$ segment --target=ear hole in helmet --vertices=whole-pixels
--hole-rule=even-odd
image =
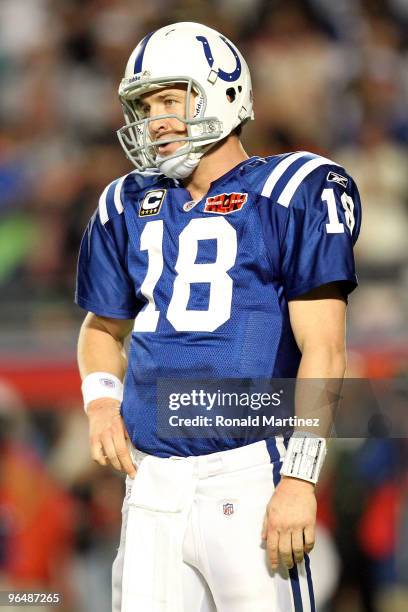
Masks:
[[[238,92],[241,93],[242,91],[242,87],[240,84],[238,87]]]
[[[226,90],[226,94],[228,101],[232,103],[235,100],[236,96],[236,92],[235,88],[231,87]]]

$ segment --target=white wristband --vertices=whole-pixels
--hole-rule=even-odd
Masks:
[[[85,412],[87,412],[87,407],[90,402],[96,399],[103,398],[112,398],[122,402],[123,396],[123,384],[115,375],[105,372],[93,372],[85,377],[82,383],[81,389],[82,391]]]
[[[296,431],[290,439],[281,470],[281,475],[297,478],[316,484],[327,452],[326,445],[326,440],[308,432],[304,432]]]

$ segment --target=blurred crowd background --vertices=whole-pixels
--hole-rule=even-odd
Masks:
[[[401,399],[405,402],[408,355],[408,0],[102,0],[0,0],[0,573],[0,588],[43,589],[65,593],[64,612],[108,612],[110,597],[109,573],[119,535],[123,480],[108,469],[97,468],[89,459],[86,419],[82,411],[75,362],[75,343],[83,313],[73,304],[76,258],[82,233],[107,182],[131,170],[114,133],[124,123],[116,91],[130,51],[146,33],[174,21],[198,21],[220,30],[239,45],[253,73],[256,120],[244,127],[243,140],[249,154],[267,155],[306,149],[328,156],[344,165],[359,185],[363,206],[363,227],[356,250],[360,287],[350,298],[348,326],[349,376],[395,378],[401,382]],[[375,438],[335,441],[319,492],[319,523],[322,537],[314,561],[321,577],[317,593],[321,612],[403,612],[408,609],[408,445],[404,439]]]

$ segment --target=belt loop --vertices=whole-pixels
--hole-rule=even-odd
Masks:
[[[201,480],[208,477],[208,473],[207,456],[200,456],[195,460],[197,461],[198,471],[198,476]]]
[[[209,469],[210,473],[214,475],[223,472],[225,468],[225,462],[222,456],[218,454],[216,454],[218,455],[211,458],[209,464],[210,462]]]

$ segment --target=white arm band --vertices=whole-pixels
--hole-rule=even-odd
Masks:
[[[81,385],[85,412],[87,412],[87,407],[90,402],[96,399],[103,398],[112,398],[122,402],[123,396],[123,383],[113,374],[105,372],[93,372],[85,377]]]
[[[318,437],[308,432],[304,432],[296,431],[290,439],[281,470],[281,475],[297,478],[316,484],[327,452],[326,445],[326,439]]]

